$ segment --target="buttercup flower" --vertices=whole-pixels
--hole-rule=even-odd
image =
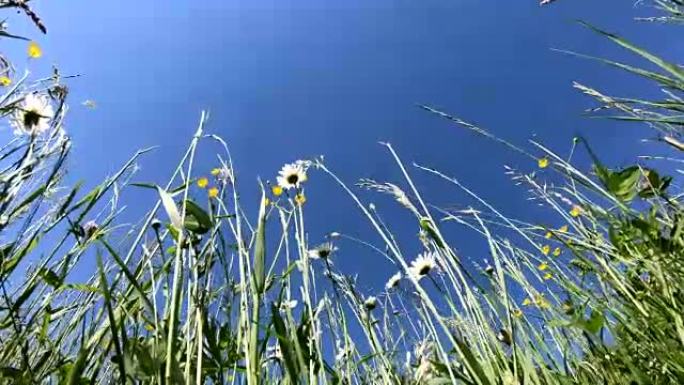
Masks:
[[[307,176],[305,168],[303,162],[294,162],[296,163],[288,164],[284,165],[276,179],[279,186],[284,189],[299,188],[301,184],[307,180]]]
[[[390,290],[398,286],[400,281],[402,277],[402,273],[398,272],[397,273],[390,277],[387,282],[385,286],[386,290]]]
[[[568,225],[564,225],[562,226],[557,230],[561,233],[566,233],[568,230]]]
[[[298,193],[294,198],[294,200],[296,204],[301,206],[302,205],[306,202],[306,196],[302,193]]]
[[[437,268],[436,260],[433,253],[423,253],[418,256],[415,260],[411,262],[411,266],[409,268],[409,273],[414,279],[419,280],[424,277]]]
[[[197,186],[201,188],[205,188],[208,186],[209,182],[207,178],[206,177],[202,177],[197,180]]]
[[[272,187],[272,191],[273,195],[277,197],[281,195],[283,193],[283,189],[281,186],[277,185],[276,185]]]
[[[37,135],[48,131],[50,127],[50,122],[54,115],[54,111],[47,94],[39,94],[31,93],[26,95],[24,99],[19,103],[15,109],[13,114],[10,119],[10,123],[15,129],[15,135]]]
[[[42,55],[42,50],[36,42],[32,41],[31,41],[28,46],[27,51],[29,57],[32,58],[40,58]]]
[[[556,247],[553,252],[553,256],[557,257],[561,254],[561,250],[560,247]]]
[[[213,187],[208,190],[208,197],[211,198],[216,198],[219,194],[219,190],[217,187]]]
[[[545,238],[548,239],[552,238],[553,234],[551,233],[553,232],[547,231],[545,235]]]
[[[548,255],[551,249],[549,245],[544,245],[541,249],[542,254],[547,255]]]
[[[548,265],[546,262],[542,262],[539,266],[538,264],[538,268],[540,271],[544,271],[547,270],[549,266]]]
[[[548,167],[549,163],[549,162],[548,158],[545,157],[543,158],[538,159],[538,167],[543,169],[544,168]]]
[[[10,85],[12,81],[11,80],[9,77],[2,75],[4,76],[0,76],[0,86],[6,87]]]
[[[544,280],[548,280],[552,279],[553,276],[552,273],[548,272],[550,273],[546,273],[543,277]]]
[[[578,217],[581,213],[581,209],[579,206],[575,205],[576,206],[573,206],[569,213],[572,217]]]

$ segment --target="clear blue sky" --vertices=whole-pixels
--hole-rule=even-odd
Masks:
[[[503,172],[504,163],[530,170],[535,165],[415,107],[424,102],[476,123],[520,144],[533,136],[560,152],[567,150],[574,134],[588,135],[611,165],[620,166],[654,147],[638,141],[649,133],[641,127],[583,118],[580,113],[594,103],[571,88],[573,79],[616,94],[656,93],[645,83],[595,63],[552,52],[552,46],[621,59],[628,55],[574,22],[578,18],[622,34],[658,53],[682,59],[684,47],[669,35],[667,27],[634,23],[630,18],[651,12],[626,0],[559,0],[555,6],[540,8],[535,0],[315,0],[97,1],[76,0],[61,2],[42,0],[34,5],[50,28],[45,38],[17,18],[9,19],[16,31],[36,38],[44,49],[44,59],[27,65],[37,74],[46,73],[53,62],[66,74],[83,74],[70,82],[72,109],[66,126],[75,143],[71,162],[72,178],[86,179],[91,186],[126,160],[138,148],[159,144],[161,148],[141,162],[140,181],[164,182],[195,129],[201,108],[211,110],[210,131],[225,137],[233,150],[245,199],[255,199],[256,178],[272,179],[283,162],[324,154],[330,167],[351,183],[362,177],[399,182],[401,177],[378,141],[390,141],[408,163],[417,161],[454,175],[509,215],[540,221],[522,189],[513,186]],[[308,186],[308,222],[312,244],[329,231],[341,231],[373,241],[377,240],[351,203],[324,175],[313,173]],[[390,273],[384,260],[351,245],[342,244],[338,265],[348,272],[357,271],[366,286],[379,288]],[[408,250],[419,250],[416,223],[388,199],[370,195],[404,239],[401,243]],[[473,203],[456,190],[424,175],[416,177],[432,202],[445,206],[464,206]],[[454,243],[466,257],[481,261],[482,241],[452,227]],[[123,196],[132,212],[150,202],[139,197],[145,190]],[[23,58],[24,42],[6,42],[7,49]],[[214,166],[212,154],[203,155],[198,166],[206,172]],[[99,105],[92,111],[79,104],[88,98]]]

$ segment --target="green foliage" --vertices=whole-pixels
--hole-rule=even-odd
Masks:
[[[287,384],[479,385],[684,384],[684,212],[676,179],[656,169],[647,156],[622,169],[605,166],[582,139],[594,167],[586,171],[536,142],[529,151],[461,119],[424,105],[423,109],[500,144],[542,168],[533,172],[509,168],[509,174],[548,210],[551,226],[510,218],[455,179],[439,171],[418,165],[409,171],[391,145],[384,144],[400,170],[410,195],[399,184],[364,180],[358,185],[390,196],[413,215],[409,226],[419,225],[417,238],[398,239],[373,205],[367,204],[319,159],[295,162],[282,169],[297,177],[287,191],[262,188],[258,214],[250,217],[241,200],[230,153],[222,138],[204,135],[205,115],[167,183],[134,182],[137,161],[147,150],[137,153],[113,176],[83,193],[80,182],[69,188],[62,182],[71,143],[62,130],[67,94],[57,71],[49,80],[16,79],[0,102],[0,110],[10,120],[30,92],[45,96],[54,110],[47,127],[24,127],[24,133],[0,149],[0,296],[0,384],[18,384]],[[682,151],[684,69],[616,35],[585,24],[589,29],[630,52],[649,68],[578,54],[650,81],[667,95],[662,101],[609,96],[579,83],[575,86],[601,104],[595,111],[617,111],[610,119],[645,123],[673,150]],[[315,178],[328,176],[338,184],[365,216],[374,234],[366,234],[360,224],[354,236],[332,232],[323,243],[314,243],[305,225],[308,212],[305,189],[315,189]],[[355,242],[386,258],[396,273],[381,292],[365,293],[364,270],[343,273],[335,262],[339,245]],[[478,206],[457,212],[426,203],[411,175],[415,171],[437,177],[472,197]],[[119,222],[120,191],[132,186],[156,190],[158,202],[133,225]],[[476,276],[477,265],[450,243],[456,223],[488,244],[487,266]],[[213,171],[194,164],[197,148],[210,140],[223,147]],[[663,15],[649,20],[682,22],[682,0],[655,0]],[[26,2],[6,2],[0,8],[18,8],[42,31],[45,27]],[[94,259],[98,265],[90,278],[80,279],[75,269]],[[1,58],[0,75],[15,77],[9,60]],[[0,36],[17,38],[2,23]],[[194,183],[211,173],[210,185]],[[420,256],[408,256],[420,247]]]

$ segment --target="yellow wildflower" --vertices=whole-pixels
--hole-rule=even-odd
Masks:
[[[274,185],[272,188],[272,192],[275,197],[279,196],[283,193],[283,189],[282,187],[278,185]]]
[[[216,198],[219,194],[219,190],[217,187],[213,187],[208,190],[208,194],[209,198]]]
[[[568,230],[568,225],[564,225],[562,226],[557,230],[561,233],[566,233]]]
[[[549,163],[549,162],[548,158],[544,157],[539,159],[538,160],[538,167],[543,169],[544,168],[548,167]]]
[[[294,198],[295,203],[301,206],[302,205],[306,202],[306,198],[304,194],[302,193],[298,193]]]
[[[541,249],[542,254],[547,255],[548,255],[551,249],[549,245],[544,245]]]
[[[2,75],[4,76],[0,76],[0,85],[4,87],[6,87],[10,85],[12,81],[11,80],[9,77]]]
[[[515,318],[521,318],[523,314],[523,312],[519,309],[515,309],[512,314]]]
[[[553,234],[549,231],[547,231],[545,235],[545,238],[548,239],[552,238]]]
[[[215,177],[219,175],[221,173],[221,169],[219,168],[213,168],[211,171],[211,175]]]
[[[537,295],[535,299],[535,304],[541,309],[549,308],[550,306],[550,304],[548,300],[542,295]]]
[[[573,305],[571,301],[569,300],[565,300],[567,301],[564,301],[561,307],[564,313],[568,314],[572,313],[573,309]]]
[[[40,58],[42,55],[42,50],[36,42],[32,41],[31,41],[28,46],[27,53],[28,51],[28,56],[31,58]]]
[[[269,198],[265,197],[264,200],[264,206],[268,206],[271,203]]]
[[[569,213],[572,217],[578,217],[581,213],[581,209],[579,206],[575,205],[576,206],[573,206]]]
[[[206,177],[202,177],[197,180],[197,186],[201,188],[205,188],[207,187],[209,182],[207,178]]]
[[[544,271],[548,269],[549,267],[547,263],[546,262],[542,262],[542,263],[538,265],[538,269],[541,271]]]
[[[556,247],[553,252],[553,256],[557,257],[561,254],[561,250],[560,247]]]
[[[529,298],[525,298],[522,303],[523,306],[528,306],[532,303],[530,299]]]
[[[548,272],[549,273],[546,273],[543,277],[544,280],[548,280],[552,279],[553,276],[552,273]]]

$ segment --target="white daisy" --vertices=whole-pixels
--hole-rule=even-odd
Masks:
[[[390,290],[398,286],[400,281],[402,277],[402,273],[398,272],[397,273],[390,277],[387,282],[385,286],[386,290]]]
[[[306,168],[306,164],[301,161],[293,163],[284,165],[276,179],[279,186],[284,189],[299,188],[301,184],[307,180]]]
[[[55,114],[48,95],[42,94],[31,93],[26,95],[22,101],[16,107],[13,114],[10,119],[10,124],[15,128],[14,135],[37,135],[46,132],[50,127],[50,123]]]
[[[338,250],[331,242],[326,242],[308,251],[308,255],[310,259],[326,259],[330,257],[332,253]]]
[[[434,253],[425,252],[421,254],[412,262],[408,272],[415,280],[419,280],[428,275],[432,271],[438,269]]]
[[[363,305],[365,309],[369,310],[370,311],[374,310],[377,306],[377,298],[373,296],[370,296],[365,300]]]
[[[274,345],[271,345],[267,346],[266,355],[267,359],[276,360],[280,361],[283,358],[281,349],[279,345],[280,344],[276,342]]]
[[[297,306],[298,302],[297,300],[289,300],[291,301],[286,301],[282,302],[280,306],[280,310],[283,311],[290,309],[290,310],[295,308]]]

